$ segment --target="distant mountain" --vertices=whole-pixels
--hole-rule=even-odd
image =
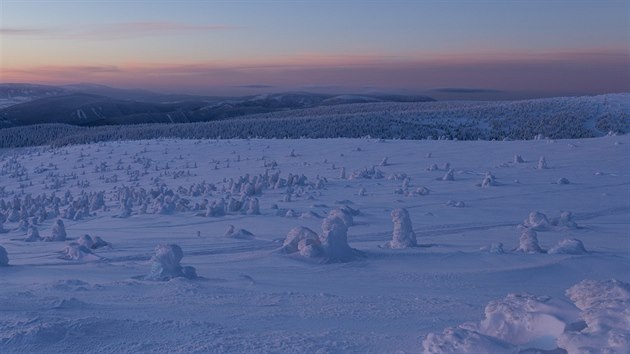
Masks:
[[[119,89],[101,85],[87,84],[66,85],[61,87],[21,84],[0,84],[0,93],[5,92],[6,104],[0,108],[0,128],[47,123],[61,123],[82,126],[153,123],[179,123],[211,121],[264,113],[282,112],[317,107],[359,103],[382,102],[426,102],[435,100],[424,96],[343,95],[318,94],[303,92],[269,94],[229,98],[219,97],[159,94],[150,91]]]
[[[0,84],[0,109],[13,105],[30,101],[35,99],[60,95],[66,93],[66,90],[60,87],[43,85],[16,83],[9,83],[5,84]]]

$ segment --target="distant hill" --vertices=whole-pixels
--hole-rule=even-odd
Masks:
[[[367,137],[389,139],[448,139],[471,140],[533,139],[542,137],[560,139],[597,137],[611,133],[630,133],[630,93],[580,97],[564,97],[517,101],[485,102],[463,101],[441,102],[383,102],[325,105],[301,109],[283,110],[204,122],[163,124],[141,124],[121,126],[80,127],[76,125],[58,124],[39,124],[0,129],[0,148],[39,145],[62,145],[115,140],[134,140],[164,138],[202,139],[211,138],[354,138]],[[299,96],[283,96],[278,98],[260,97],[244,102],[261,101],[270,106],[279,100],[285,106],[296,100]],[[219,107],[204,107],[193,111],[198,112],[206,109],[212,113],[221,108],[230,113],[230,108],[239,106],[239,102],[224,103]],[[160,117],[163,113],[158,112],[123,116]],[[136,108],[123,106],[115,106],[119,110]],[[182,119],[191,119],[182,112]]]
[[[47,123],[59,123],[84,126],[155,123],[178,123],[201,122],[233,118],[247,115],[335,105],[371,102],[429,102],[434,100],[424,96],[368,95],[336,95],[301,92],[281,93],[228,98],[222,97],[158,94],[150,91],[119,89],[101,85],[87,84],[66,85],[61,87],[21,84],[0,84],[0,102],[4,102],[0,109],[0,128]]]

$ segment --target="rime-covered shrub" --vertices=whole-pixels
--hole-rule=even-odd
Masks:
[[[522,226],[538,231],[543,231],[549,229],[550,223],[546,215],[543,213],[537,211],[533,211],[529,213],[528,218],[524,220]]]
[[[352,260],[356,257],[357,252],[348,245],[347,236],[347,225],[340,217],[327,217],[322,223],[322,234],[320,238],[325,257],[328,262],[344,262]]]
[[[308,228],[304,227],[296,227],[289,231],[284,241],[281,251],[288,254],[298,253],[305,257],[315,257],[320,256],[323,252],[319,237],[315,232]]]
[[[558,244],[549,249],[548,252],[550,254],[573,254],[577,255],[582,254],[586,254],[587,252],[583,244],[579,239],[572,238],[568,238],[562,240],[558,242]]]
[[[542,253],[544,252],[540,246],[538,242],[537,233],[532,229],[525,229],[522,233],[519,240],[519,245],[516,249],[515,252],[532,253]]]
[[[51,236],[45,239],[48,241],[65,241],[67,237],[65,226],[62,219],[58,219],[53,226],[51,232]]]
[[[392,210],[391,216],[394,224],[394,228],[392,236],[392,240],[386,243],[384,247],[395,249],[399,249],[417,246],[416,236],[413,230],[412,224],[407,210],[403,208]]]
[[[152,263],[150,273],[145,278],[148,280],[157,280],[162,281],[169,280],[173,278],[182,277],[190,279],[193,279],[197,277],[195,268],[190,266],[182,267],[180,263],[184,255],[181,247],[175,244],[163,244],[156,246],[155,253],[151,259]]]

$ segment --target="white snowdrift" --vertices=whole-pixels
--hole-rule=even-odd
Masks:
[[[573,304],[566,301],[545,296],[536,296],[529,294],[510,294],[504,299],[490,302],[485,309],[485,318],[478,323],[466,323],[454,328],[447,328],[441,334],[431,333],[422,341],[423,353],[522,353],[525,348],[529,352],[566,352],[570,354],[597,353],[623,354],[630,352],[630,284],[615,280],[601,281],[585,280],[568,289],[566,293]]]

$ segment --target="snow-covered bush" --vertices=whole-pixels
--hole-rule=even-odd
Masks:
[[[480,250],[484,252],[487,252],[493,254],[504,254],[505,252],[503,248],[503,243],[499,242],[497,243],[493,243],[489,245],[481,247]]]
[[[549,229],[550,223],[546,215],[543,213],[537,211],[533,211],[529,213],[528,218],[524,220],[522,226],[526,228],[529,228],[536,231],[543,231]]]
[[[27,232],[27,236],[24,240],[24,241],[29,242],[34,242],[41,241],[42,239],[38,231],[38,228],[35,226],[30,226]]]
[[[342,218],[328,216],[322,223],[322,230],[323,232],[320,238],[325,257],[327,262],[344,262],[352,260],[356,257],[357,251],[353,249],[348,245],[347,236],[347,225]]]
[[[180,263],[184,255],[181,247],[175,244],[161,244],[155,247],[155,253],[151,259],[152,264],[150,273],[145,278],[148,280],[161,280],[159,281],[169,280],[173,278],[182,277],[190,279],[193,279],[197,277],[195,268],[190,266],[181,267]]]
[[[583,254],[587,253],[587,252],[583,244],[579,239],[572,238],[568,238],[562,240],[558,242],[558,244],[548,250],[548,254]]]
[[[392,236],[392,240],[386,243],[384,247],[395,249],[399,249],[417,246],[416,236],[413,230],[412,224],[407,210],[403,208],[392,210],[391,214],[392,220],[394,224],[394,228]]]
[[[46,238],[47,241],[65,241],[67,236],[64,223],[63,224],[63,220],[59,219],[58,219],[53,226],[51,232],[51,236]]]
[[[570,184],[570,182],[567,178],[563,177],[562,177],[558,179],[556,183],[560,185],[563,185]]]
[[[516,249],[515,252],[532,253],[542,253],[544,252],[539,245],[537,237],[537,233],[532,229],[523,230],[519,240],[519,245]]]
[[[337,208],[339,209],[334,209],[329,212],[328,217],[331,218],[338,218],[342,220],[347,227],[353,226],[354,221],[353,220],[353,216],[351,212],[346,208]]]
[[[538,161],[537,168],[537,169],[541,170],[542,169],[547,169],[548,167],[547,161],[545,157],[546,156],[541,156]]]
[[[555,218],[554,218],[549,222],[554,226],[555,226],[568,229],[575,229],[579,228],[579,227],[575,221],[573,220],[573,216],[572,212],[568,211],[562,211],[559,217]]]
[[[446,202],[446,206],[453,207],[462,208],[466,206],[464,202],[462,201],[449,200]]]

